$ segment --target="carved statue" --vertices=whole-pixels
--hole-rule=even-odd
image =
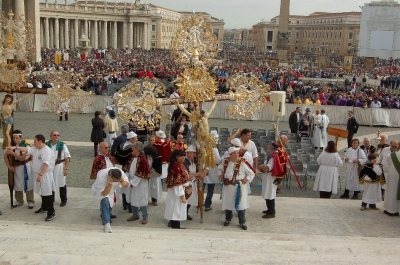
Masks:
[[[11,145],[11,141],[10,134],[14,120],[12,115],[13,109],[16,104],[17,103],[22,101],[26,99],[32,94],[34,93],[35,89],[32,89],[31,92],[20,99],[13,101],[13,96],[10,94],[6,94],[3,100],[2,105],[2,113],[1,113],[4,124],[3,133],[3,137],[5,144],[2,145],[4,146],[9,146]]]
[[[208,119],[217,104],[218,100],[214,100],[214,101],[211,107],[207,112],[196,110],[191,113],[186,110],[181,104],[177,103],[178,108],[186,115],[189,117],[192,124],[196,128],[196,137],[197,135],[196,143],[197,147],[200,151],[200,171],[207,167],[211,167],[215,166],[215,159],[213,151],[213,147],[215,143],[214,137],[210,134],[209,129]]]

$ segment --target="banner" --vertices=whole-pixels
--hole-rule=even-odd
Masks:
[[[352,68],[352,64],[353,56],[344,56],[344,60],[343,67],[344,70],[351,70]]]
[[[272,67],[279,67],[279,59],[270,59],[269,62],[269,66]]]
[[[373,70],[375,65],[375,58],[373,57],[365,57],[364,62],[364,68],[367,70]]]
[[[327,56],[319,56],[318,59],[318,68],[321,69],[325,69],[327,66]]]

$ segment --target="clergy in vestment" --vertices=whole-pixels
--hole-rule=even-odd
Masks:
[[[384,171],[387,171],[387,175],[385,177],[387,182],[386,187],[384,206],[384,213],[390,216],[399,216],[400,208],[400,202],[398,186],[399,182],[400,164],[398,161],[400,160],[400,151],[397,151],[386,157],[387,165],[384,165]]]
[[[351,142],[351,146],[346,152],[344,156],[344,160],[346,163],[345,191],[340,197],[342,199],[351,197],[349,195],[350,191],[354,191],[352,199],[358,199],[358,195],[363,188],[363,186],[359,184],[358,165],[358,161],[362,165],[366,164],[367,159],[364,152],[359,148],[359,141],[357,138],[353,138]]]
[[[97,174],[100,170],[108,168],[113,167],[118,163],[116,159],[111,155],[108,153],[109,147],[108,143],[102,141],[99,145],[99,153],[95,158],[93,162],[92,167],[90,178],[91,179],[96,179],[97,175]]]
[[[343,165],[343,162],[337,151],[334,141],[329,141],[325,150],[321,153],[317,159],[317,162],[320,167],[319,168],[315,179],[313,191],[320,191],[320,198],[324,198],[329,199],[332,193],[337,195],[337,190],[339,174],[339,167]]]

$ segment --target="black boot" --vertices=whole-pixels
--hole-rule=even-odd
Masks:
[[[353,195],[351,199],[354,200],[358,200],[359,198],[358,197],[359,191],[354,191]]]
[[[347,189],[346,188],[344,194],[339,197],[343,199],[348,199],[350,197],[349,194],[350,191]]]
[[[189,210],[191,206],[191,205],[188,204],[187,207],[187,220],[193,220],[193,216],[192,218],[189,214]]]
[[[59,121],[62,121],[62,117],[63,119],[62,114],[60,114],[59,119]]]
[[[65,121],[68,121],[68,113],[65,113]]]

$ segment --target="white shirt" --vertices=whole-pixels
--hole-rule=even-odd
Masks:
[[[117,169],[121,171],[123,180],[127,182],[129,181],[125,173],[121,170],[115,167],[111,167],[113,168],[107,168],[99,171],[97,174],[96,180],[92,186],[92,192],[95,198],[99,201],[103,200],[102,199],[107,197],[109,200],[110,207],[113,207],[114,203],[114,198],[116,189],[120,186],[120,182],[113,182],[112,187],[108,194],[104,196],[101,194],[109,184],[108,179],[108,173],[110,169]]]
[[[375,102],[374,100],[371,104],[371,108],[381,108],[381,102],[379,101]]]

